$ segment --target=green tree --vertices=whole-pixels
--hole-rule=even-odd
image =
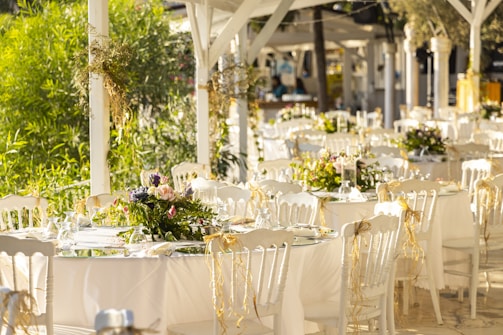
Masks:
[[[417,47],[429,42],[434,35],[434,29],[444,29],[447,35],[453,44],[468,50],[469,44],[470,27],[468,23],[448,1],[426,0],[390,0],[390,4],[395,11],[413,25],[416,33],[415,39]],[[481,30],[482,49],[481,56],[481,64],[487,64],[492,50],[495,50],[496,46],[503,42],[503,4],[500,4],[482,25]],[[466,0],[460,1],[470,10],[470,1]],[[485,67],[481,65],[481,70]]]
[[[87,47],[87,0],[72,1],[37,1],[41,5],[35,10],[29,6],[23,7],[19,15],[13,16],[4,15],[0,17],[0,115],[0,195],[10,193],[37,193],[51,198],[55,197],[55,191],[63,186],[89,178],[89,136],[88,111],[79,104],[76,73],[86,65],[87,58],[82,56]],[[161,165],[166,173],[178,160],[195,160],[194,104],[192,100],[194,64],[190,34],[173,31],[170,24],[173,20],[165,11],[161,0],[138,4],[133,0],[109,0],[110,38],[115,44],[128,46],[133,58],[124,69],[127,79],[127,98],[131,101],[130,120],[124,130],[112,129],[110,164],[113,173],[112,180],[114,190],[137,186],[130,183],[139,183],[139,173],[142,168]]]

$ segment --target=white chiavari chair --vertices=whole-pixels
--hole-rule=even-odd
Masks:
[[[9,297],[14,300],[11,310],[13,314],[6,328],[6,335],[25,333],[20,327],[27,326],[30,334],[62,335],[67,334],[77,335],[82,334],[88,335],[94,332],[92,328],[84,328],[67,325],[57,325],[53,323],[53,296],[54,292],[53,259],[56,253],[56,247],[52,241],[42,241],[35,239],[22,238],[6,235],[0,235],[0,257],[8,257],[10,264],[1,268],[0,272],[4,288],[4,292],[10,292]],[[22,322],[18,317],[25,312],[29,315],[28,320],[24,314]],[[38,269],[44,269],[40,275],[44,279],[38,280]]]
[[[207,246],[211,263],[211,284],[215,305],[223,310],[215,311],[214,320],[206,320],[168,326],[168,335],[221,334],[281,334],[281,325],[280,318],[283,300],[283,296],[289,265],[290,252],[294,237],[292,232],[281,230],[274,231],[263,229],[259,229],[245,233],[236,235],[237,242],[229,245],[224,236],[218,236],[211,240]],[[273,328],[266,327],[259,319],[273,315]],[[237,320],[242,314],[243,318],[238,327]],[[247,314],[243,308],[249,309]]]
[[[403,245],[398,248],[401,252],[397,260],[400,265],[394,279],[403,282],[403,314],[408,315],[409,299],[408,290],[411,286],[412,281],[425,277],[430,293],[436,318],[438,324],[443,324],[442,314],[441,316],[439,293],[437,289],[432,266],[430,260],[436,255],[432,255],[429,246],[432,236],[432,225],[441,223],[433,223],[433,216],[436,206],[440,185],[436,182],[425,180],[410,179],[402,181],[394,181],[388,184],[384,183],[377,185],[378,202],[399,201],[402,207],[406,212],[404,225],[411,237],[405,236]]]
[[[199,176],[203,177],[208,178],[210,174],[210,167],[204,164],[188,162],[183,162],[176,165],[171,168],[171,173],[173,181],[173,186],[175,190],[180,192],[184,191],[187,183]]]
[[[478,180],[486,178],[491,176],[492,169],[492,165],[490,160],[483,158],[481,159],[475,159],[471,160],[463,161],[461,167],[462,171],[461,182],[461,188],[467,190],[470,197],[472,200],[474,195],[475,184]]]
[[[476,319],[477,299],[477,294],[479,283],[479,276],[482,272],[486,275],[487,291],[490,287],[489,272],[498,271],[503,271],[503,259],[501,251],[503,251],[503,175],[499,175],[491,179],[480,179],[475,184],[475,193],[473,203],[475,220],[474,225],[473,234],[471,238],[462,238],[443,241],[443,247],[448,250],[454,250],[466,254],[467,258],[463,258],[448,263],[444,263],[444,272],[451,275],[463,276],[469,278],[470,318]],[[459,297],[462,302],[463,290],[461,287]],[[459,268],[459,264],[466,265],[465,269]]]
[[[325,143],[324,145],[331,153],[335,153],[346,152],[349,147],[357,146],[359,142],[359,136],[355,134],[346,133],[342,133],[338,132],[339,133],[332,133],[327,135],[325,139]]]
[[[23,196],[11,194],[0,199],[0,231],[11,230],[22,230],[26,228],[29,229],[37,226],[42,228],[46,226],[48,202],[46,198],[34,196]]]
[[[410,129],[414,129],[419,127],[420,122],[418,120],[414,119],[399,119],[401,120],[396,120],[393,122],[394,128],[395,133],[399,133],[404,134]]]
[[[237,186],[226,186],[217,188],[217,199],[226,204],[229,215],[234,216],[239,216],[243,218],[254,217],[254,215],[251,211],[254,209],[250,204],[252,192],[248,189],[241,188]]]
[[[287,227],[301,224],[314,225],[319,206],[318,198],[314,195],[308,192],[301,192],[299,193],[290,193],[279,195],[277,198],[277,215],[280,226]]]
[[[261,178],[279,180],[281,173],[286,174],[293,177],[293,170],[292,163],[298,162],[300,161],[289,159],[277,159],[273,160],[262,161],[257,164],[257,169],[259,174]]]
[[[345,224],[342,228],[343,251],[342,256],[342,268],[339,292],[340,296],[338,301],[328,301],[304,305],[305,319],[322,325],[322,329],[327,327],[338,329],[338,334],[348,334],[348,324],[359,330],[362,321],[378,319],[379,334],[394,334],[393,306],[388,306],[389,297],[393,288],[392,282],[395,257],[403,216],[377,215],[367,219]]]

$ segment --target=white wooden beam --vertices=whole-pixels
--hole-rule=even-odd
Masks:
[[[89,73],[89,107],[90,111],[89,118],[90,146],[90,163],[91,195],[102,193],[110,193],[110,175],[107,157],[110,147],[110,122],[109,97],[104,85],[104,76],[93,73]],[[88,0],[88,21],[89,25],[92,29],[89,30],[89,45],[96,41],[101,42],[100,38],[109,36],[108,19],[108,0]],[[91,52],[89,55],[89,62],[91,63],[93,59]]]
[[[191,33],[194,45],[196,59],[204,60],[203,52],[203,48],[201,40],[201,34],[200,32],[201,28],[198,23],[195,7],[192,3],[188,3],[186,6],[188,16],[191,28]]]
[[[451,5],[458,11],[469,24],[471,24],[473,20],[473,18],[472,14],[465,5],[462,4],[460,0],[448,0]]]
[[[209,54],[209,67],[212,67],[217,61],[219,56],[222,55],[227,48],[230,42],[242,27],[247,24],[249,17],[253,10],[257,5],[255,0],[245,0],[238,9],[227,22],[227,23],[220,35],[215,39],[210,47]]]
[[[248,54],[248,64],[251,64],[274,33],[291,6],[294,0],[281,0],[278,6],[258,35],[257,35],[249,49]]]
[[[472,6],[472,10],[473,24],[476,24],[481,25],[483,21],[483,17],[484,11],[486,7],[486,0],[478,0],[476,1],[472,1],[472,4],[476,4],[475,5],[474,9]]]
[[[501,2],[503,0],[491,0],[487,5],[485,9],[484,10],[482,21],[485,21],[488,17],[496,8]]]

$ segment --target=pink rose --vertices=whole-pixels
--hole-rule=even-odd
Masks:
[[[167,213],[168,219],[172,219],[176,214],[176,209],[174,205],[173,204],[169,210],[168,211],[168,215]]]
[[[160,185],[157,189],[160,199],[169,201],[173,201],[175,198],[175,191],[168,185]]]

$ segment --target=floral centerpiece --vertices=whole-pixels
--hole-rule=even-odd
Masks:
[[[331,153],[328,150],[322,149],[320,153],[320,157],[318,159],[314,159],[308,156],[300,163],[292,163],[295,172],[293,177],[296,179],[301,180],[308,186],[315,190],[320,190],[335,191],[340,186],[342,178],[342,173],[343,155],[339,155]]]
[[[425,125],[407,131],[404,138],[398,141],[398,146],[409,152],[413,151],[416,156],[426,152],[435,155],[443,155],[446,151],[446,145],[442,136],[439,128],[432,127],[428,127]]]
[[[199,199],[193,199],[192,194],[193,193],[190,187],[182,194],[175,191],[168,183],[168,178],[155,173],[150,175],[149,180],[151,185],[138,187],[130,192],[129,200],[124,206],[127,212],[128,218],[131,225],[143,225],[146,231],[152,236],[157,235],[167,241],[173,241],[182,239],[191,240],[203,240],[203,227],[210,223],[215,214],[210,208],[205,206]]]
[[[349,156],[343,152],[338,154],[332,153],[323,148],[320,153],[320,157],[316,159],[306,156],[302,162],[292,164],[294,171],[293,179],[301,180],[314,191],[323,190],[330,192],[338,191],[343,179],[349,180],[354,183],[352,185],[362,191],[366,191],[374,188],[379,178],[380,170],[377,162],[369,164],[366,164],[364,160],[359,159],[359,155]]]

